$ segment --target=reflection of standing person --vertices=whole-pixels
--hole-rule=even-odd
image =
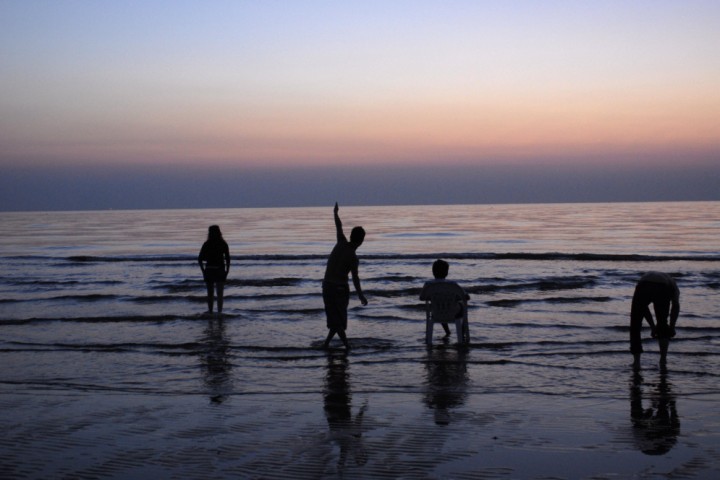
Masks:
[[[641,330],[643,318],[647,321],[651,328],[651,336],[658,339],[661,357],[660,361],[663,366],[666,362],[669,339],[675,336],[675,326],[679,313],[679,289],[674,279],[665,273],[657,272],[648,272],[642,276],[638,282],[633,295],[631,310],[630,339],[630,346],[634,359],[634,367],[638,368],[640,364],[640,356],[643,351],[641,340]],[[656,318],[655,324],[649,308],[651,302],[654,307]]]
[[[364,404],[353,419],[351,400],[352,396],[349,379],[347,354],[336,355],[328,354],[328,360],[325,387],[323,395],[324,405],[324,410],[332,439],[339,445],[340,451],[338,461],[338,468],[341,472],[345,467],[349,455],[353,457],[357,465],[364,465],[367,461],[367,453],[362,444],[362,420],[368,405]]]
[[[666,372],[661,373],[656,392],[652,392],[650,408],[644,408],[642,391],[643,385],[643,380],[639,372],[635,371],[630,391],[631,421],[634,441],[638,449],[648,455],[663,455],[670,451],[675,444],[680,433],[680,421],[677,411],[675,397],[668,381]]]
[[[334,217],[336,228],[337,242],[328,259],[326,270],[322,286],[323,298],[329,332],[323,346],[327,348],[333,336],[337,333],[346,348],[350,348],[345,332],[347,328],[347,310],[349,302],[349,295],[348,274],[351,273],[354,286],[362,305],[367,305],[367,301],[362,291],[358,271],[359,262],[356,253],[357,248],[364,242],[365,232],[362,227],[357,226],[352,229],[349,243],[345,236],[338,212],[339,208],[336,202],[334,209]]]
[[[207,295],[208,313],[213,313],[214,291],[217,291],[217,301],[218,313],[222,313],[223,307],[223,296],[224,286],[230,266],[230,257],[228,245],[222,236],[220,229],[217,225],[211,225],[208,230],[208,237],[202,246],[201,250],[198,257],[198,261],[207,287]]]
[[[205,331],[205,335],[202,342],[205,347],[201,355],[201,362],[204,372],[203,380],[209,392],[212,403],[222,403],[225,399],[231,389],[231,364],[229,358],[229,342],[226,337],[225,332],[225,325],[222,318],[216,319],[211,318]]]

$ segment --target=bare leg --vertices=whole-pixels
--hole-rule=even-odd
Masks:
[[[220,282],[219,281],[216,285],[217,293],[217,301],[218,313],[222,313],[223,309],[223,303],[224,287],[224,283]]]
[[[330,329],[325,341],[323,345],[323,348],[328,348],[331,340],[335,334],[337,332],[333,329]]]
[[[345,333],[344,330],[338,330],[338,334],[347,350],[350,350],[350,345],[347,338]]]
[[[664,366],[665,364],[666,366],[667,355],[669,343],[669,339],[665,338],[661,338],[657,340],[659,345],[660,351],[660,364]]]
[[[641,365],[641,361],[640,360],[641,354],[639,353],[635,353],[634,355],[633,353],[634,360],[633,365],[633,369],[635,370],[639,370]]]
[[[452,334],[451,333],[449,326],[447,325],[449,324],[443,323],[441,324],[445,332],[445,336],[448,337]]]
[[[212,313],[213,311],[214,293],[214,286],[212,282],[206,282],[207,292],[207,297],[208,313]]]

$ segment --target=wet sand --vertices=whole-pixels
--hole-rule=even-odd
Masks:
[[[56,392],[39,389],[34,393],[0,395],[1,452],[0,473],[1,478],[294,478],[568,478],[717,478],[720,471],[720,419],[717,396],[701,395],[673,399],[681,422],[665,431],[637,423],[638,399],[646,410],[654,405],[652,398],[603,399],[524,394],[470,394],[461,405],[440,401],[429,407],[418,399],[418,393],[354,391],[351,398],[341,392],[240,395],[211,398],[205,395],[158,395],[97,392]],[[639,450],[659,446],[665,453],[647,454]]]

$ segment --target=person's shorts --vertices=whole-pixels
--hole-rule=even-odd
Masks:
[[[667,325],[667,323],[673,291],[671,287],[663,284],[651,282],[639,282],[636,287],[632,300],[631,315],[637,322],[642,322],[643,313],[646,307],[651,303],[653,304],[656,316],[656,322],[658,326]]]
[[[204,281],[207,283],[218,283],[226,281],[227,274],[222,267],[206,267],[204,271]]]
[[[347,330],[347,310],[349,303],[349,287],[346,285],[340,285],[323,282],[322,292],[327,321],[327,328],[334,330]]]

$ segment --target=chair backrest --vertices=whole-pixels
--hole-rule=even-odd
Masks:
[[[457,284],[446,282],[434,284],[429,294],[429,299],[426,303],[427,312],[433,322],[440,322],[444,323],[453,322],[459,310],[458,303],[464,301],[464,292]]]

